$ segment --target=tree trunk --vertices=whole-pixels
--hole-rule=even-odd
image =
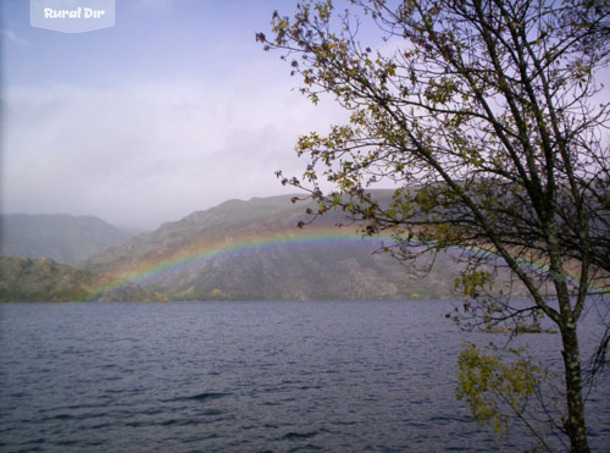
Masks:
[[[566,392],[568,411],[568,419],[566,420],[565,427],[570,440],[572,453],[581,453],[590,452],[589,448],[585,420],[585,412],[582,391],[582,385],[579,346],[578,341],[575,323],[571,320],[561,325],[561,331],[563,347],[563,356],[565,371],[565,376]]]
[[[565,428],[571,444],[571,453],[590,453],[585,418],[585,411],[582,390],[582,381],[579,344],[577,334],[577,324],[578,318],[572,308],[570,298],[570,292],[567,285],[565,275],[553,232],[555,225],[551,224],[550,229],[549,241],[551,246],[550,261],[551,273],[554,277],[559,307],[559,326],[562,338],[563,349],[562,354],[564,363],[567,407],[568,411]]]

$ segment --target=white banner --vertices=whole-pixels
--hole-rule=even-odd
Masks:
[[[113,27],[115,23],[115,0],[30,0],[30,24],[35,27],[66,33],[79,33],[106,28]]]

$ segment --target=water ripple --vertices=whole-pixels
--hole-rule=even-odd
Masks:
[[[3,306],[0,321],[4,344],[0,351],[2,367],[2,401],[0,405],[0,452],[175,452],[210,452],[366,451],[373,452],[482,451],[521,451],[534,444],[527,431],[516,429],[510,440],[499,442],[493,433],[472,424],[467,409],[455,399],[456,354],[465,335],[443,319],[449,303],[362,302],[354,303],[281,303],[254,303],[233,304],[211,303],[141,304],[24,304]],[[588,401],[592,428],[591,443],[600,451],[610,443],[610,386],[600,386],[600,392]],[[535,349],[558,352],[555,337],[536,338]]]

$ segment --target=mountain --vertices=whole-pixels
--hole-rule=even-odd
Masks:
[[[391,242],[389,238],[363,238],[353,225],[339,228],[335,225],[346,221],[341,212],[330,212],[316,219],[306,216],[304,203],[291,204],[291,195],[265,198],[254,198],[248,201],[231,200],[208,210],[195,212],[178,221],[164,224],[154,232],[140,234],[95,254],[77,267],[64,266],[49,259],[1,258],[0,301],[36,300],[99,300],[104,301],[179,300],[281,300],[434,299],[455,297],[453,290],[458,268],[450,253],[437,255],[431,271],[418,278],[410,278],[405,267],[386,254],[378,253],[384,241]],[[505,276],[497,281],[497,288],[511,280]],[[296,227],[301,221],[307,223],[303,229]],[[512,294],[518,296],[517,286],[513,286]]]
[[[324,216],[302,229],[295,228],[298,222],[312,220],[303,214],[305,208],[303,204],[292,205],[290,195],[266,198],[254,198],[249,201],[231,200],[211,209],[194,213],[179,221],[165,224],[156,231],[139,235],[118,246],[103,251],[89,259],[83,266],[88,272],[106,275],[115,280],[114,289],[121,288],[123,282],[133,282],[151,294],[156,293],[172,300],[306,300],[434,298],[451,297],[453,284],[452,263],[449,257],[439,260],[436,271],[418,280],[408,278],[404,267],[387,255],[374,253],[381,245],[378,241],[364,240],[351,228],[338,228],[334,225],[342,219],[338,212]]]
[[[4,214],[0,216],[1,234],[1,254],[16,257],[40,258],[45,257],[50,258],[60,264],[74,265],[111,246],[116,245],[128,239],[132,234],[107,223],[99,218],[88,216],[74,216],[67,214]]]

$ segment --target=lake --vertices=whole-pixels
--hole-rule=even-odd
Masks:
[[[533,443],[530,435],[519,427],[509,439],[499,440],[494,433],[471,422],[469,410],[455,399],[457,356],[464,340],[503,340],[499,335],[464,333],[442,316],[453,307],[448,301],[386,301],[382,302],[270,302],[3,304],[0,308],[2,387],[0,414],[0,452],[211,452],[216,451],[255,452],[324,451],[333,452],[520,451]],[[588,403],[593,447],[598,451],[610,451],[610,387],[605,377]],[[559,335],[521,335],[517,343],[528,343],[540,354],[557,362]],[[586,329],[595,329],[594,320]]]

